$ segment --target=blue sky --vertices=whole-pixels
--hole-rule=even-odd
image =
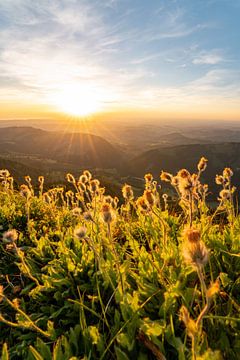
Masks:
[[[86,107],[86,112],[131,109],[143,109],[151,111],[168,112],[173,108],[177,112],[185,114],[192,108],[197,112],[205,108],[209,115],[218,117],[220,112],[240,119],[240,0],[90,0],[86,1],[78,0],[0,0],[0,104],[7,107],[34,104],[68,112],[73,108],[77,114],[79,107]]]

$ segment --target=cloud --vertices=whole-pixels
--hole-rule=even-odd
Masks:
[[[193,59],[192,63],[196,65],[215,65],[224,61],[224,59],[219,50],[214,50],[210,51],[204,51],[199,54]]]

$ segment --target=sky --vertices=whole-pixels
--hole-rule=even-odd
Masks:
[[[130,113],[132,117],[175,119],[209,119],[240,120],[240,0],[38,0],[0,0],[0,119],[37,118],[65,116],[87,117],[96,114],[121,114],[126,118]]]

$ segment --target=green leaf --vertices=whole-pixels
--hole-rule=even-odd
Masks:
[[[114,347],[117,358],[117,360],[129,360],[129,358],[124,351],[123,351],[118,347],[116,346]]]
[[[30,345],[29,349],[32,354],[34,358],[34,359],[39,360],[45,360],[41,355],[34,347]]]

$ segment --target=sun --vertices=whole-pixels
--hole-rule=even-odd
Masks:
[[[101,110],[101,95],[99,91],[93,87],[89,87],[85,86],[83,87],[79,85],[68,85],[70,86],[65,86],[63,90],[57,91],[53,97],[53,103],[55,107],[62,112],[76,117],[82,117],[86,116],[91,115]]]

